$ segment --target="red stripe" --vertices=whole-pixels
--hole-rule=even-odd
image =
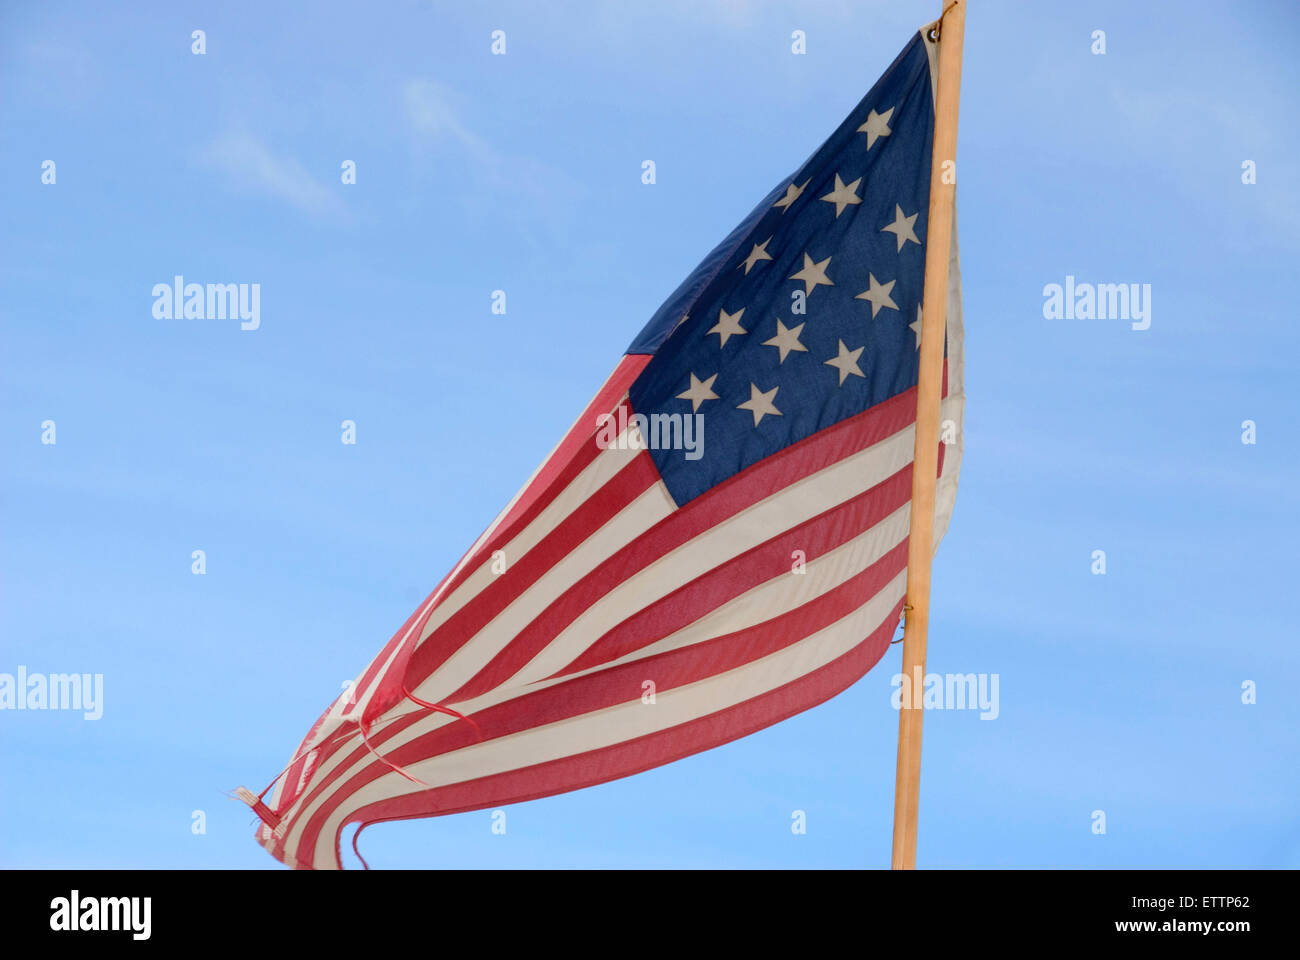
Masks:
[[[906,567],[906,541],[901,542],[873,565],[824,594],[771,620],[736,632],[573,679],[472,714],[486,741],[640,698],[642,681],[652,678],[660,692],[740,667],[788,646],[850,614],[877,593]],[[387,761],[402,766],[482,742],[463,724],[447,724],[424,734],[386,754]],[[387,763],[374,760],[335,789],[309,820],[298,849],[309,849],[328,816],[355,791],[392,770]],[[366,757],[366,749],[360,747],[311,791],[303,808],[320,798],[351,764]],[[423,718],[411,716],[387,725],[371,739],[375,747]],[[886,623],[891,633],[896,616]]]
[[[362,675],[354,690],[358,703],[372,683],[381,680],[379,673],[388,662],[391,654],[402,643],[408,632],[421,617],[421,613],[437,593],[450,574],[449,572],[412,613],[381,650],[379,655],[372,660]],[[367,702],[366,713],[374,709],[374,697]]]
[[[273,798],[277,809],[285,809],[291,804],[299,792],[303,769],[312,754],[307,748],[331,710],[332,705],[322,713],[294,752],[295,758],[280,776],[283,780],[279,794]]]

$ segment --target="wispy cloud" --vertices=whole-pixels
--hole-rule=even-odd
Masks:
[[[1261,192],[1267,189],[1268,202],[1258,204],[1258,215],[1278,228],[1274,239],[1300,245],[1300,196],[1294,177],[1271,175],[1279,167],[1267,161],[1289,157],[1294,128],[1274,121],[1287,113],[1286,101],[1275,91],[1263,87],[1255,98],[1255,109],[1243,110],[1237,98],[1212,99],[1193,92],[1167,89],[1149,90],[1114,84],[1111,93],[1119,115],[1128,123],[1130,133],[1126,142],[1132,149],[1145,151],[1154,167],[1176,176],[1175,186],[1192,202],[1203,206],[1207,201],[1206,167],[1213,163],[1216,175],[1214,185],[1220,198],[1232,197],[1232,210],[1240,210],[1240,161],[1250,158],[1260,161]],[[1201,158],[1199,163],[1184,159],[1178,163],[1167,162],[1172,157]]]
[[[342,215],[344,208],[336,193],[320,182],[294,157],[274,154],[259,138],[247,133],[229,133],[217,139],[203,152],[202,159],[208,165],[224,171],[237,186],[258,191],[290,204],[310,216],[323,218]]]
[[[61,108],[81,108],[94,100],[102,91],[102,76],[89,47],[74,40],[40,39],[13,53],[6,46],[0,46],[0,58],[15,75],[6,77],[11,88],[24,90],[24,97],[32,97],[41,104],[56,104]]]
[[[460,98],[457,92],[441,82],[425,78],[418,78],[406,82],[403,93],[409,129],[421,149],[460,153],[468,162],[463,166],[466,172],[495,195],[528,201],[534,207],[546,210],[553,219],[564,219],[582,191],[581,185],[566,173],[534,157],[504,153],[465,123],[456,105]]]
[[[482,138],[466,127],[453,106],[454,93],[445,85],[429,79],[416,79],[408,82],[403,92],[408,116],[412,129],[417,135],[434,140],[450,140],[469,151],[480,161],[497,162],[501,159],[494,149]]]

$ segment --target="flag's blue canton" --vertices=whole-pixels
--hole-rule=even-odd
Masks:
[[[627,351],[655,355],[629,390],[632,410],[643,415],[700,413],[704,418],[703,456],[690,461],[679,448],[650,450],[668,490],[679,505],[785,447],[916,385],[933,122],[933,106],[927,53],[919,34],[831,137],[792,177],[786,179],[723,241],[667,301]],[[797,313],[796,290],[803,293],[805,313]]]

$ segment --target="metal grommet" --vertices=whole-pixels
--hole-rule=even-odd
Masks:
[[[930,28],[926,35],[928,40],[933,43],[937,43],[939,38],[937,25]]]

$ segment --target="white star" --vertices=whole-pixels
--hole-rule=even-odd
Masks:
[[[700,405],[707,400],[719,399],[718,395],[711,390],[712,386],[719,374],[714,374],[704,381],[700,381],[692,371],[690,377],[690,386],[688,390],[677,395],[677,398],[691,400],[693,407],[693,412],[698,412]]]
[[[786,194],[772,206],[786,210],[797,200],[810,180],[805,180],[804,184],[797,186],[792,182],[788,185]]]
[[[780,354],[778,363],[782,363],[790,351],[807,352],[807,348],[799,341],[799,335],[805,325],[802,323],[792,329],[787,329],[778,318],[777,323],[778,334],[762,344],[778,347]]]
[[[771,260],[774,258],[766,251],[766,247],[772,238],[770,237],[761,244],[754,244],[750,253],[746,258],[743,264],[746,276],[749,273],[751,268],[760,260]]]
[[[922,320],[922,307],[918,304],[917,311],[917,317],[916,321],[909,325],[909,328],[914,331],[916,343],[914,347],[918,350],[921,342]]]
[[[920,244],[914,230],[914,225],[919,213],[914,214],[909,217],[904,216],[901,206],[896,204],[896,218],[894,222],[883,228],[881,232],[891,232],[895,234],[897,239],[897,250],[902,251],[905,242],[910,241]]]
[[[824,361],[824,365],[834,366],[839,372],[839,385],[842,386],[848,375],[854,375],[865,378],[857,362],[866,347],[860,347],[855,350],[850,351],[840,339],[838,345],[838,356],[834,358]]]
[[[867,136],[867,150],[869,151],[878,137],[889,136],[891,132],[888,123],[895,108],[891,108],[883,114],[878,114],[873,108],[870,112],[866,122],[858,128],[858,132],[865,132]]]
[[[747,401],[738,405],[737,409],[745,409],[752,412],[754,420],[754,427],[758,426],[763,416],[770,414],[779,416],[783,415],[774,405],[772,401],[780,387],[773,387],[770,391],[762,392],[751,381],[751,398]]]
[[[872,317],[875,318],[880,309],[888,307],[897,310],[897,305],[891,297],[891,291],[897,281],[893,279],[886,284],[881,284],[869,271],[869,289],[859,294],[854,298],[868,300],[872,306]]]
[[[805,252],[804,257],[804,265],[802,269],[787,279],[796,279],[804,282],[806,295],[810,295],[817,285],[835,285],[827,277],[825,272],[826,266],[830,262],[831,256],[815,264],[810,256]]]
[[[745,329],[741,327],[739,321],[744,312],[745,307],[730,315],[724,310],[720,309],[718,322],[706,332],[706,336],[715,333],[720,335],[720,348],[725,345],[730,336],[748,333]]]
[[[862,200],[856,193],[858,187],[862,181],[862,177],[845,186],[837,172],[835,178],[835,190],[820,199],[824,201],[834,203],[836,207],[836,219],[849,204],[861,204]]]

